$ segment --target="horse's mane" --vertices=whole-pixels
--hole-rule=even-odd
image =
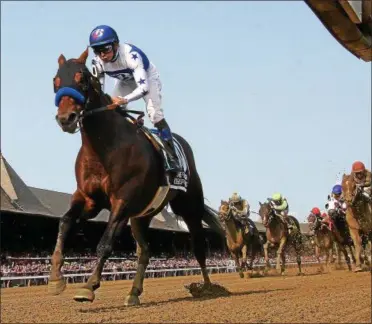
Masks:
[[[298,220],[293,216],[289,215],[288,217],[295,223],[296,227],[300,230],[300,225]]]

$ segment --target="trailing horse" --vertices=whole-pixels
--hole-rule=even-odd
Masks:
[[[87,48],[78,59],[67,59],[62,55],[58,58],[59,68],[54,80],[55,103],[58,108],[56,119],[63,131],[73,133],[80,127],[82,144],[76,159],[75,170],[77,188],[72,197],[70,208],[61,218],[55,249],[52,258],[52,264],[49,281],[49,289],[51,294],[60,294],[65,288],[62,272],[64,244],[72,223],[79,219],[92,219],[103,209],[108,209],[110,213],[106,229],[97,247],[98,262],[91,276],[73,298],[77,301],[94,301],[94,291],[100,287],[102,270],[107,259],[112,252],[114,239],[121,234],[123,228],[131,219],[131,231],[137,243],[138,265],[132,287],[125,301],[125,305],[140,305],[139,297],[143,291],[143,284],[146,268],[149,262],[149,248],[146,232],[153,216],[160,212],[168,202],[173,211],[183,218],[189,229],[192,239],[194,252],[202,272],[204,283],[200,290],[190,291],[194,295],[210,294],[215,287],[210,280],[206,266],[205,243],[205,236],[202,225],[202,218],[212,229],[224,236],[223,230],[217,218],[205,209],[202,185],[196,167],[191,147],[182,136],[174,134],[174,138],[181,163],[184,171],[170,177],[165,171],[165,163],[168,155],[156,136],[130,115],[131,111],[123,110],[112,104],[111,98],[102,91],[99,81],[93,76],[85,65],[88,54]]]
[[[253,275],[253,261],[257,254],[263,253],[263,246],[257,229],[253,222],[253,234],[250,232],[246,233],[244,225],[234,217],[231,207],[227,201],[221,200],[221,204],[219,208],[219,213],[220,219],[225,228],[227,245],[230,252],[235,257],[236,268],[241,278],[244,278],[243,268],[247,268],[247,255],[250,251],[250,264],[248,268],[252,270],[251,275]],[[241,262],[239,258],[242,255]]]
[[[342,186],[343,196],[347,205],[346,214],[346,221],[348,225],[351,237],[355,247],[355,253],[356,265],[354,271],[357,272],[362,271],[362,261],[366,262],[371,268],[372,230],[372,203],[365,198],[356,183],[353,176],[344,174],[342,180]],[[364,233],[368,241],[367,256],[362,259],[362,237]]]
[[[315,253],[318,263],[320,266],[319,270],[323,272],[323,267],[321,266],[320,257],[321,252],[325,252],[326,258],[326,268],[328,268],[329,263],[329,257],[333,250],[334,244],[336,244],[338,248],[337,250],[338,258],[338,264],[341,268],[341,260],[340,256],[341,250],[343,253],[348,266],[349,270],[351,270],[350,259],[343,244],[342,239],[340,238],[338,233],[336,234],[325,224],[321,222],[321,218],[315,215],[311,215],[308,217],[309,227],[314,233]]]
[[[298,275],[302,275],[301,264],[301,258],[303,247],[302,236],[298,220],[292,216],[288,216],[294,228],[289,236],[287,226],[275,212],[269,203],[263,203],[259,202],[260,206],[259,212],[258,212],[261,217],[263,225],[266,229],[266,236],[267,240],[264,246],[266,269],[267,272],[270,267],[268,252],[269,245],[274,246],[278,246],[277,255],[276,270],[283,275],[285,270],[285,248],[288,246],[292,246],[295,250],[298,267],[299,270]],[[280,265],[280,260],[282,261]]]

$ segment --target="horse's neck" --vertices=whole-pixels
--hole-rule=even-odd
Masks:
[[[114,152],[119,146],[123,151],[127,146],[129,150],[133,145],[136,138],[136,132],[133,126],[126,118],[115,111],[103,111],[89,116],[83,119],[81,133],[83,146],[94,152],[99,157],[103,163],[105,163],[105,159],[109,157],[109,152]],[[108,103],[101,102],[95,104],[95,109]]]
[[[284,230],[284,226],[280,220],[279,221],[279,216],[273,215],[275,216],[272,216],[271,220],[267,229],[268,233],[269,231],[271,235],[274,239],[279,240],[280,240],[283,235]]]
[[[227,234],[229,235],[231,239],[235,242],[237,241],[237,238],[239,230],[236,225],[234,220],[232,219],[234,218],[230,218],[226,223]]]

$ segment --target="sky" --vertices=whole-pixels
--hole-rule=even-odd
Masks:
[[[62,52],[67,58],[76,58],[86,49],[91,31],[97,25],[108,24],[118,31],[121,42],[132,43],[143,50],[158,69],[163,86],[163,106],[166,118],[173,132],[182,135],[192,146],[206,199],[213,208],[218,208],[221,199],[226,199],[235,191],[248,200],[253,211],[257,211],[260,203],[275,192],[281,192],[288,200],[290,211],[303,222],[313,206],[324,207],[325,200],[333,185],[338,183],[343,172],[349,172],[353,161],[360,160],[371,168],[371,64],[358,59],[341,46],[329,33],[304,2],[262,2],[88,2],[18,2],[1,2],[1,151],[6,159],[29,186],[70,193],[76,189],[74,170],[75,158],[81,144],[80,135],[63,133],[54,119],[56,113],[52,80],[58,68],[57,59]],[[130,106],[136,109],[145,109],[144,101],[140,99]],[[113,83],[109,81],[106,90],[109,94]],[[151,126],[147,118],[146,125]]]

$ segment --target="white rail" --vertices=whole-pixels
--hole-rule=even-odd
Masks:
[[[186,268],[166,269],[162,269],[154,270],[150,269],[146,270],[146,277],[154,278],[156,273],[158,276],[156,277],[178,276],[193,275],[198,274],[202,271],[199,267],[197,268]],[[2,277],[0,279],[3,287],[9,287],[11,282],[19,282],[27,286],[31,286],[33,281],[48,283],[49,274],[47,275],[16,276]],[[102,278],[111,276],[112,280],[127,280],[131,279],[131,275],[135,275],[136,271],[121,271],[117,272],[111,271],[113,272],[102,272]],[[219,273],[236,272],[236,268],[234,264],[230,266],[223,266],[207,267],[208,272]],[[74,278],[82,278],[84,282],[92,273],[86,273],[64,274],[64,278],[69,282],[75,282]],[[302,265],[310,265],[317,264],[317,262],[303,262]],[[297,263],[291,262],[285,265],[291,267],[297,266]],[[254,268],[264,267],[264,263],[263,263],[253,265]]]

